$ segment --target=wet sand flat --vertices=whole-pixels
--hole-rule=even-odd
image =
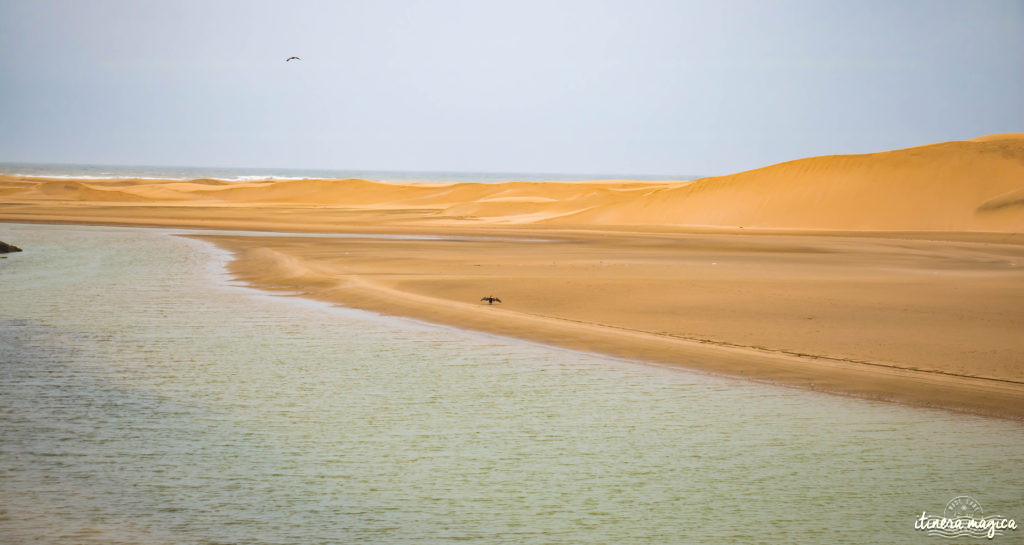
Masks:
[[[548,240],[421,240],[340,238],[202,236],[237,253],[230,270],[238,277],[260,287],[290,291],[351,306],[580,349],[863,396],[1024,417],[1024,371],[1019,361],[1024,345],[1024,257],[1024,245],[802,235],[628,234],[549,233]],[[492,293],[503,301],[492,306],[478,300]]]

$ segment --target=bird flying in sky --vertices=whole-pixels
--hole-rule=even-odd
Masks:
[[[300,60],[302,59],[296,56],[292,56],[288,58],[287,57],[286,62],[288,62],[292,60]]]

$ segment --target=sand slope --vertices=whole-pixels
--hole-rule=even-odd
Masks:
[[[1024,134],[995,135],[967,142],[951,142],[874,154],[824,156],[793,161],[728,176],[706,178],[681,187],[667,188],[628,199],[605,203],[572,216],[559,218],[560,223],[737,226],[799,229],[1001,231],[1019,232],[1024,230]]]

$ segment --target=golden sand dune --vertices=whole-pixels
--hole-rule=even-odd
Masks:
[[[740,226],[771,228],[858,230],[923,230],[1024,232],[1024,133],[987,137],[973,141],[945,143],[874,154],[825,156],[793,161],[733,175],[701,179],[683,187],[671,188],[601,204],[576,215],[558,218],[559,223],[612,224]]]
[[[196,192],[206,199],[227,203],[252,203],[286,205],[326,206],[380,210],[421,210],[436,217],[458,220],[490,220],[501,223],[522,222],[524,215],[541,214],[543,219],[578,212],[596,203],[613,201],[617,196],[616,191],[645,189],[650,186],[633,182],[606,183],[522,182],[494,183],[460,183],[456,184],[416,183],[397,184],[355,179],[341,180],[306,180],[254,182],[241,185],[200,190]]]
[[[61,180],[57,181],[40,182],[27,191],[33,193],[42,199],[80,201],[103,201],[123,202],[127,201],[140,202],[150,201],[149,198],[114,189],[98,188],[86,183],[74,181]]]
[[[229,182],[213,180],[176,181],[158,180],[79,181],[0,177],[0,195],[12,202],[42,201],[172,203],[187,201],[205,206],[261,205],[334,208],[339,210],[420,211],[404,220],[483,224],[552,224],[562,226],[647,226],[885,231],[957,231],[1024,232],[1024,133],[1012,133],[871,154],[823,156],[797,160],[730,175],[683,182],[626,182],[388,183],[356,179]]]

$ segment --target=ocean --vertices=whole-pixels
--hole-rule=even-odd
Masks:
[[[914,525],[923,512],[941,514],[955,497],[970,496],[989,514],[1024,519],[1024,423],[829,395],[576,352],[253,290],[232,280],[224,268],[231,255],[204,242],[178,236],[174,229],[0,224],[0,238],[26,250],[0,260],[0,542],[109,544],[194,543],[580,544],[751,543],[935,543]],[[1007,530],[992,542],[1022,543],[1024,533]]]
[[[307,179],[363,179],[392,182],[479,182],[534,181],[642,180],[649,181],[694,179],[700,177],[687,175],[528,173],[458,172],[414,172],[316,169],[193,167],[67,164],[17,163],[0,163],[0,174],[12,175],[85,179],[140,178],[184,180],[205,178],[238,181],[270,179],[286,180]]]

